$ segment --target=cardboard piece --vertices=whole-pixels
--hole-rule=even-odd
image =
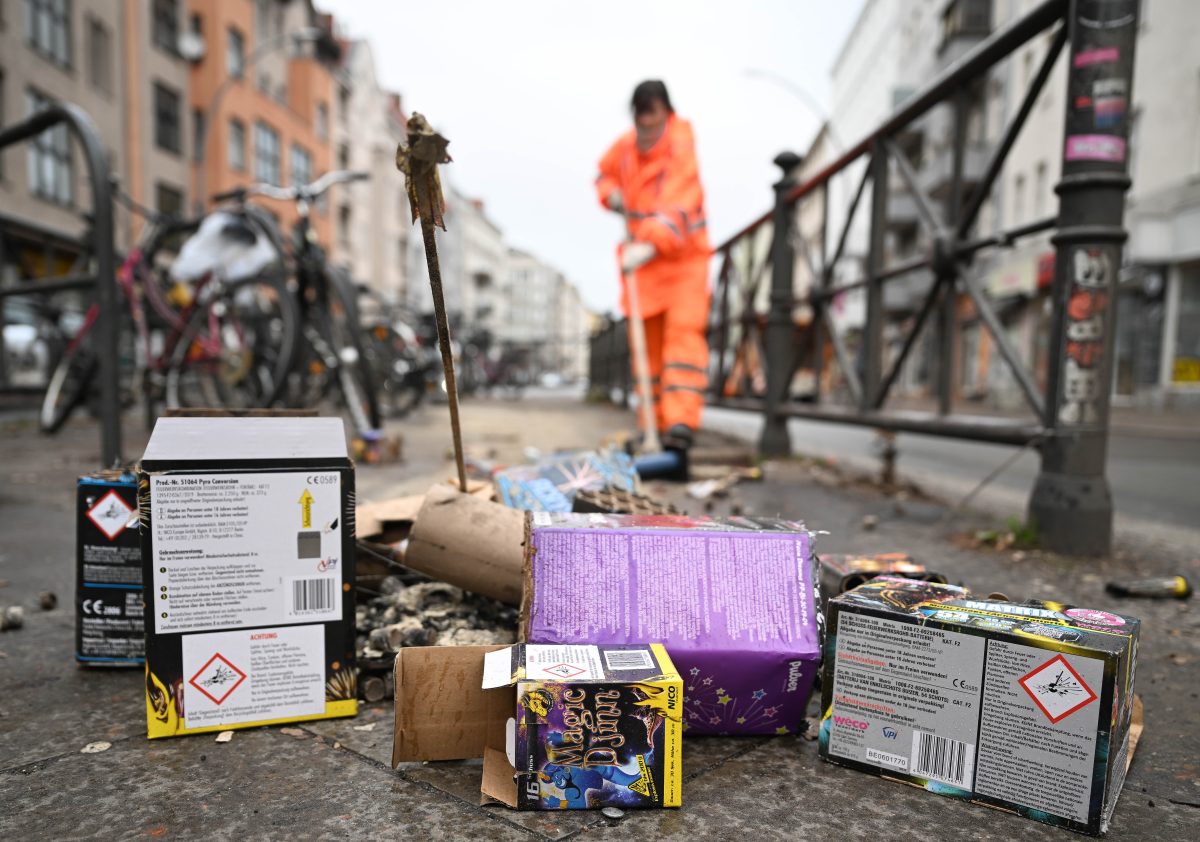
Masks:
[[[159,419],[143,457],[138,479],[143,579],[146,585],[146,696],[148,735],[154,738],[356,714],[354,468],[347,455],[342,419],[303,417],[185,417]]]
[[[77,485],[76,596],[76,660],[83,666],[138,666],[144,663],[144,612],[136,479],[130,471],[102,471],[80,477]]]
[[[683,724],[688,734],[782,734],[799,732],[820,659],[819,602],[811,535],[801,523],[767,519],[538,513],[530,515],[526,557],[526,597],[522,609],[522,633],[529,643],[634,643],[647,639],[661,641],[686,679]]]
[[[679,806],[681,782],[681,715],[682,681],[662,646],[515,646],[416,647],[399,650],[395,660],[396,713],[392,763],[482,758],[481,796],[518,809],[578,809],[611,806],[624,807]]]
[[[356,507],[357,536],[366,539],[386,537],[388,532],[394,529],[411,527],[424,501],[426,495],[410,495],[382,501],[365,503]]]
[[[1091,835],[1102,835],[1110,821],[1138,735],[1134,672],[1140,622],[1135,618],[1058,603],[1020,604],[972,597],[958,587],[883,576],[829,601],[819,744],[823,759]]]
[[[524,528],[524,513],[439,483],[429,490],[419,510],[411,532],[404,562],[407,567],[449,584],[514,605],[521,602]]]

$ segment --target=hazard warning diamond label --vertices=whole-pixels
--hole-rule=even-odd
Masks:
[[[86,512],[87,516],[108,539],[112,540],[127,528],[135,511],[131,506],[114,491],[111,490]]]
[[[1061,654],[1054,658],[1023,676],[1019,682],[1052,724],[1057,723],[1099,698],[1079,674]]]
[[[581,667],[563,663],[560,663],[555,665],[544,668],[544,672],[557,676],[564,679],[575,677],[587,671]]]
[[[246,674],[240,669],[218,652],[211,657],[206,664],[189,679],[189,683],[217,705],[221,705],[242,683],[246,678]]]

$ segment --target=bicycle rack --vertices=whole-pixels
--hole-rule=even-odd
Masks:
[[[65,123],[80,146],[86,163],[92,199],[89,235],[85,234],[80,244],[93,255],[93,272],[39,279],[26,283],[0,285],[0,300],[10,296],[46,295],[69,290],[94,289],[100,313],[95,326],[98,353],[100,396],[100,447],[102,464],[106,467],[117,467],[122,461],[121,424],[118,389],[117,357],[118,353],[116,308],[118,303],[115,266],[113,208],[109,164],[95,124],[85,110],[73,103],[52,106],[18,122],[0,129],[0,149],[28,140],[57,125]]]

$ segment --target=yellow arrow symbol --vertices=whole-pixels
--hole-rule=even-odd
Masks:
[[[306,488],[299,499],[302,509],[302,528],[311,528],[311,512],[313,497]]]

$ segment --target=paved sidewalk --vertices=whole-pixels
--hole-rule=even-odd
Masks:
[[[152,742],[145,739],[142,676],[135,671],[80,671],[72,660],[73,630],[74,476],[95,465],[96,429],[82,421],[54,439],[42,439],[25,423],[0,429],[0,580],[0,603],[26,606],[26,628],[0,635],[0,822],[10,838],[307,839],[311,838],[524,839],[749,839],[840,838],[923,839],[952,832],[956,838],[1052,840],[1070,839],[1066,832],[985,808],[972,806],[819,762],[815,743],[799,738],[691,738],[684,745],[684,806],[681,810],[631,813],[614,823],[597,812],[520,813],[479,804],[477,763],[431,763],[390,769],[391,706],[367,706],[356,719],[303,725],[296,737],[271,727],[237,732],[230,744],[216,744],[211,735]],[[1102,592],[1108,578],[1179,571],[1200,582],[1198,554],[1123,545],[1116,559],[1092,562],[972,549],[960,537],[988,521],[986,515],[950,515],[942,505],[916,496],[900,501],[800,460],[767,464],[765,482],[741,485],[716,513],[737,505],[754,514],[799,517],[828,533],[817,546],[823,553],[903,550],[978,591],[1053,598],[1139,615],[1145,623],[1137,680],[1146,705],[1146,730],[1116,812],[1110,840],[1192,840],[1200,816],[1200,742],[1194,718],[1200,690],[1200,622],[1194,602],[1115,601]],[[591,446],[604,432],[633,424],[626,412],[540,397],[517,403],[472,401],[463,406],[467,442],[480,453],[493,449],[501,461],[519,460],[525,447]],[[407,464],[359,468],[358,483],[363,499],[419,490],[452,473],[443,407],[427,407],[414,420],[393,426],[404,433]],[[36,608],[36,594],[45,588],[58,592],[61,607],[48,613]],[[114,743],[104,754],[80,754],[81,747],[98,739]],[[679,488],[661,488],[687,508],[700,510]],[[140,452],[142,438],[130,429],[128,453]],[[877,527],[863,531],[865,515],[875,516]]]

